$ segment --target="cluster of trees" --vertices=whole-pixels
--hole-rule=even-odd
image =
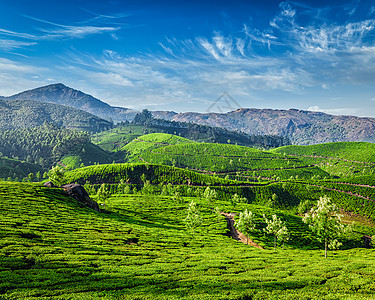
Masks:
[[[0,156],[3,156],[40,165],[44,169],[49,169],[54,164],[61,159],[61,157],[78,146],[86,144],[90,141],[90,137],[88,133],[84,132],[61,128],[46,122],[41,126],[22,129],[6,130],[0,132]]]
[[[311,208],[309,212],[304,215],[303,222],[309,225],[309,227],[316,236],[317,240],[324,243],[325,255],[326,259],[328,248],[334,250],[339,248],[342,244],[339,239],[345,235],[350,229],[350,227],[345,227],[341,222],[342,217],[339,213],[339,209],[328,197],[324,196],[319,199],[316,207]],[[274,251],[276,251],[277,240],[283,243],[289,240],[290,234],[284,222],[274,214],[271,219],[267,219],[265,215],[262,215],[267,226],[263,230],[264,232],[273,236],[274,238]],[[238,221],[236,223],[236,227],[245,234],[248,240],[250,234],[258,230],[256,227],[255,215],[250,211],[246,210],[240,213]]]
[[[211,127],[206,125],[202,125],[194,123],[178,122],[159,119],[155,119],[150,111],[146,109],[137,114],[131,124],[142,125],[146,127],[159,128],[162,132],[179,135],[192,140],[199,141],[222,143],[228,143],[265,148],[274,148],[292,144],[287,136],[266,135],[249,135],[243,132],[235,131],[230,131],[226,129],[218,127]]]

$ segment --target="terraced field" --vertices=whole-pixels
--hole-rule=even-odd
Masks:
[[[0,183],[1,207],[3,213],[0,219],[0,297],[4,299],[67,299],[74,298],[95,299],[99,298],[116,299],[242,299],[246,298],[261,299],[323,299],[347,298],[354,299],[372,299],[374,289],[375,255],[373,250],[365,249],[340,250],[330,254],[329,262],[323,259],[323,251],[299,217],[287,212],[249,204],[241,203],[234,209],[227,201],[215,200],[215,204],[223,211],[236,213],[246,208],[252,210],[256,216],[258,233],[254,233],[250,238],[266,249],[248,246],[229,237],[225,218],[212,213],[206,199],[194,197],[184,197],[177,202],[172,196],[147,196],[140,194],[121,195],[114,194],[106,200],[106,211],[96,212],[80,205],[72,198],[65,196],[60,189],[43,187],[35,184]],[[263,214],[268,217],[274,213],[281,217],[286,223],[291,232],[291,240],[285,246],[285,251],[280,244],[275,254],[272,249],[272,237],[263,234],[260,230],[264,227]],[[193,200],[197,202],[202,221],[194,236],[184,228],[188,203]],[[345,244],[348,249],[356,245],[354,241]]]

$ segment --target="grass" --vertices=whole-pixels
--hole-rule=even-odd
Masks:
[[[108,299],[271,299],[335,299],[339,298],[370,299],[374,297],[375,250],[363,249],[339,250],[325,261],[322,250],[299,250],[292,242],[284,251],[279,248],[275,254],[272,250],[272,239],[262,235],[252,237],[268,249],[262,250],[239,243],[227,236],[226,222],[223,217],[219,218],[212,213],[205,199],[194,198],[203,218],[203,225],[199,227],[194,239],[185,229],[184,220],[188,204],[193,198],[183,198],[183,202],[175,202],[171,197],[146,195],[114,195],[106,200],[106,211],[99,213],[84,207],[62,193],[59,189],[49,189],[34,184],[0,183],[0,189],[2,214],[0,220],[0,296],[4,299],[78,299],[94,299],[102,297]],[[240,203],[237,211],[248,208],[260,215],[264,212],[270,214],[274,212],[288,219],[288,213]],[[300,226],[297,216],[295,222],[288,221],[296,237]],[[214,203],[226,211],[234,211],[226,202],[218,201]]]

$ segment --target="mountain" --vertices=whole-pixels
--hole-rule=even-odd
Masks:
[[[119,107],[113,107],[106,103],[92,96],[66,86],[63,84],[59,83],[57,84],[53,84],[26,91],[7,97],[3,97],[3,99],[14,100],[35,100],[63,105],[73,107],[90,113],[107,120],[111,120],[118,122],[132,119],[136,113],[135,111],[125,108]]]
[[[260,109],[247,109],[244,108],[226,113],[207,113],[203,114],[190,112],[177,114],[173,112],[153,112],[154,118],[160,118],[172,121],[185,122],[191,122],[210,126],[223,127],[229,130],[234,130],[242,131],[251,135],[273,135],[286,136],[295,144],[299,144],[303,145],[329,142],[354,141],[375,142],[375,118],[364,118],[352,116],[336,116],[318,112],[305,111],[296,109],[284,110]]]
[[[33,127],[42,125],[46,121],[62,127],[87,131],[92,132],[96,132],[112,128],[112,123],[84,111],[61,105],[29,100],[0,100],[0,130],[13,129],[17,129]]]

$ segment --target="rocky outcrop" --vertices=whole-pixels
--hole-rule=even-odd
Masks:
[[[100,211],[98,203],[90,198],[84,187],[79,184],[67,184],[62,186],[61,186],[67,194],[75,199],[79,202],[87,206],[88,207],[97,211]]]

